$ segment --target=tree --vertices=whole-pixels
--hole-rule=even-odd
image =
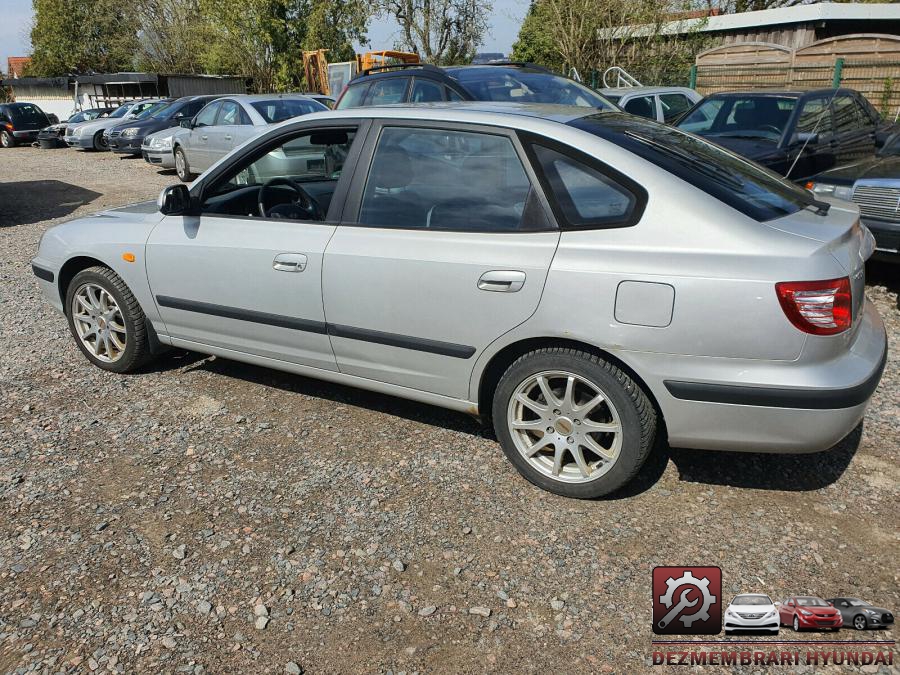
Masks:
[[[204,54],[211,40],[209,22],[202,13],[199,0],[141,0],[136,4],[141,26],[138,65],[140,69],[151,72],[174,73],[196,73],[202,71]]]
[[[533,0],[520,28],[517,41],[513,44],[511,56],[512,60],[539,64],[560,72],[564,66],[562,58],[546,28],[548,20],[547,4],[538,0]]]
[[[28,73],[39,76],[59,76],[74,72],[114,72],[133,69],[137,42],[137,19],[133,4],[116,0],[34,0],[34,22],[31,30],[32,58]]]
[[[394,18],[400,26],[402,35],[398,48],[416,52],[427,62],[442,65],[465,63],[471,61],[482,42],[488,27],[487,18],[492,8],[491,0],[383,0],[382,10]]]
[[[328,60],[332,62],[340,62],[352,60],[355,55],[353,43],[367,44],[367,31],[372,12],[372,3],[361,0],[314,0],[308,12],[306,37],[304,41],[304,48],[308,50],[321,49],[328,49]]]

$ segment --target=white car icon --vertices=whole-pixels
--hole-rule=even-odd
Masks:
[[[779,634],[779,617],[777,608],[769,596],[765,594],[741,594],[735,596],[725,611],[724,621],[725,633],[729,634],[739,630],[768,631],[775,635]]]

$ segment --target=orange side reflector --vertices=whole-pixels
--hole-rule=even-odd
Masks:
[[[136,257],[133,253],[127,252],[122,254],[122,259],[125,261],[130,263],[135,262]]]

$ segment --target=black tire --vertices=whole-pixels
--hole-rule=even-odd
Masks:
[[[174,154],[175,158],[176,173],[182,182],[191,182],[197,175],[191,172],[186,156],[182,148],[180,146],[175,148]]]
[[[104,134],[103,130],[102,130],[95,133],[93,137],[93,149],[96,151],[106,151],[109,149],[108,144],[104,138]]]
[[[146,318],[137,300],[122,279],[111,269],[99,265],[81,271],[74,276],[66,290],[66,298],[65,309],[70,331],[77,346],[90,362],[102,369],[117,373],[126,373],[135,371],[149,361],[151,357]],[[111,362],[100,360],[84,346],[76,331],[71,308],[75,292],[87,282],[100,286],[110,294],[119,306],[126,330],[126,347],[122,355],[118,360]]]
[[[857,630],[866,630],[868,627],[868,623],[866,617],[860,614],[853,617],[853,627]],[[861,618],[861,622],[859,621]],[[863,624],[860,626],[859,624]]]
[[[546,348],[527,353],[511,364],[499,381],[492,400],[492,413],[495,432],[506,456],[521,474],[532,483],[550,492],[572,498],[591,499],[610,494],[630,481],[646,460],[652,447],[657,427],[656,413],[653,405],[643,390],[621,369],[593,354],[570,348]],[[622,446],[613,466],[600,477],[586,482],[570,483],[555,479],[534,468],[517,448],[507,423],[507,412],[510,400],[519,385],[536,374],[547,370],[554,370],[570,372],[595,384],[607,395],[619,414],[623,436]]]
[[[0,133],[0,145],[4,148],[11,148],[17,145],[16,141],[14,137],[10,132],[6,130],[2,130]]]

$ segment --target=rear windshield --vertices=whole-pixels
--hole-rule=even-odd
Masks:
[[[448,72],[468,90],[476,100],[509,102],[562,104],[611,110],[616,108],[606,98],[593,90],[573,80],[546,72],[532,72],[514,68],[487,67],[450,69]]]
[[[757,221],[763,222],[792,214],[814,203],[814,199],[811,194],[777,175],[701,138],[652,121],[618,113],[605,113],[580,118],[569,123],[573,127],[586,131],[622,147],[676,176]]]
[[[267,123],[274,123],[310,113],[328,110],[325,106],[313,100],[291,99],[275,99],[266,101],[255,101],[251,103],[252,107],[264,118]]]
[[[45,115],[37,106],[30,104],[18,104],[9,106],[9,111],[14,122],[23,123],[46,123],[47,119]]]

